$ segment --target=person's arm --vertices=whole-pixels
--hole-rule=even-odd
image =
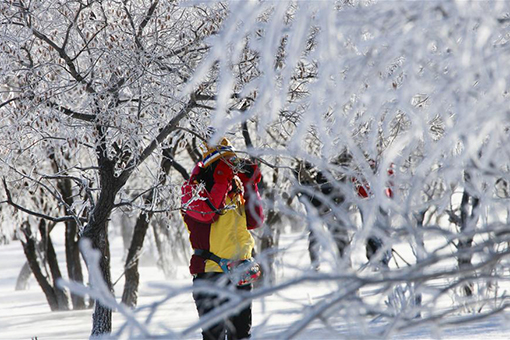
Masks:
[[[245,208],[247,224],[248,229],[253,229],[263,226],[264,216],[261,197],[257,187],[261,179],[261,172],[256,164],[251,164],[245,167],[245,172],[239,174],[238,176],[243,183],[244,190]]]
[[[226,162],[220,161],[216,167],[213,175],[214,183],[209,193],[205,189],[205,188],[198,193],[194,192],[197,188],[197,184],[194,181],[194,176],[182,186],[182,197],[181,201],[182,205],[186,207],[185,212],[187,215],[194,219],[204,223],[210,223],[217,219],[218,213],[223,207],[225,199],[231,187],[231,182],[233,175],[232,171]]]

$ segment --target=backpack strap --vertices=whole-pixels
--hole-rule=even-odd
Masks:
[[[195,249],[194,251],[194,255],[210,260],[211,260],[218,264],[222,270],[226,273],[230,272],[229,271],[228,265],[229,261],[230,260],[221,258],[208,250],[199,249]]]
[[[229,278],[232,283],[238,286],[242,286],[250,284],[254,282],[260,278],[261,274],[261,266],[252,259],[244,260],[239,263],[238,266],[231,267],[233,262],[227,259],[221,258],[208,250],[196,249],[194,251],[194,255],[207,259],[211,260],[217,263],[225,273],[229,275]]]

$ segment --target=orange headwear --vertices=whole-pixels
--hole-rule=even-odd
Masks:
[[[237,155],[236,154],[230,142],[224,136],[220,141],[218,145],[212,147],[204,142],[202,146],[203,155],[203,159],[202,161],[204,168],[210,165],[216,161],[221,158],[228,160]]]

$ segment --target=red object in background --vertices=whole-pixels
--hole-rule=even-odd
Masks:
[[[385,191],[387,197],[392,198],[393,198],[393,193],[391,189],[392,188],[386,188]]]
[[[352,177],[351,181],[354,183],[356,192],[357,192],[358,196],[362,198],[366,198],[370,196],[371,195],[369,183],[365,180],[361,181],[356,178],[357,177]],[[393,182],[390,180],[388,183],[389,187],[385,189],[385,193],[387,197],[392,198],[393,196],[393,192],[391,188],[393,186]],[[394,175],[394,169],[393,171],[394,164],[392,163],[387,171],[389,177],[393,177]],[[371,168],[375,168],[375,162],[374,164],[373,161],[370,164]]]
[[[363,180],[363,184],[359,182],[357,178],[353,177],[352,177],[351,181],[353,182],[355,186],[355,190],[356,190],[359,197],[364,198],[365,198],[369,197],[370,188],[367,182]]]

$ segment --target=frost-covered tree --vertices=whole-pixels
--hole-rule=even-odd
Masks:
[[[504,281],[503,269],[508,260],[508,215],[505,202],[508,171],[507,145],[508,137],[508,73],[506,53],[508,49],[508,4],[502,3],[433,1],[429,2],[268,2],[250,1],[229,3],[229,16],[211,42],[210,50],[188,82],[187,90],[191,91],[216,71],[218,78],[211,121],[218,129],[217,137],[228,131],[239,131],[244,123],[254,133],[251,154],[267,165],[279,167],[282,180],[270,183],[291,194],[289,183],[294,182],[294,192],[308,192],[328,203],[334,223],[342,223],[351,243],[343,249],[343,260],[331,242],[331,233],[322,227],[329,222],[311,207],[303,214],[277,199],[268,205],[283,212],[298,217],[318,233],[324,250],[322,254],[332,269],[315,275],[306,272],[289,282],[279,282],[248,297],[240,297],[218,312],[218,319],[243,298],[255,298],[311,280],[332,283],[332,290],[310,306],[298,306],[294,312],[302,314],[280,337],[291,338],[317,319],[329,326],[339,320],[357,322],[351,336],[371,336],[371,315],[388,322],[376,332],[384,337],[425,322],[435,322],[439,327],[454,321],[447,317],[461,310],[475,311],[482,317],[504,310],[506,294],[498,288]],[[315,185],[300,186],[293,178],[299,164],[306,165],[313,180],[319,171],[338,195],[328,196]],[[355,250],[365,246],[368,238],[375,233],[382,241],[381,251],[368,263],[344,261],[356,258]],[[394,253],[387,267],[379,265],[386,251]],[[349,214],[358,211],[363,217],[360,224]],[[367,198],[359,194],[359,186],[364,186]],[[236,98],[249,98],[245,106]],[[339,161],[346,153],[348,162]],[[331,199],[342,194],[342,200]],[[473,320],[469,317],[454,322]]]
[[[306,162],[315,172],[320,171],[343,198],[340,204],[313,186],[297,188],[298,192],[308,191],[328,202],[337,224],[342,222],[352,242],[343,255],[348,257],[374,233],[383,241],[382,251],[396,250],[391,266],[406,264],[403,268],[376,275],[366,269],[333,279],[344,281],[344,286],[316,304],[316,313],[306,314],[284,336],[292,336],[313,320],[325,316],[317,310],[339,309],[354,302],[346,297],[353,286],[357,290],[378,280],[385,287],[382,292],[395,294],[388,302],[389,310],[361,298],[359,313],[378,313],[394,320],[387,333],[406,325],[396,322],[422,313],[424,320],[434,319],[434,305],[450,293],[457,300],[446,315],[462,307],[490,314],[499,309],[499,305],[484,303],[494,293],[497,300],[505,298],[494,290],[508,251],[506,247],[507,211],[504,201],[496,194],[495,183],[504,184],[508,175],[507,143],[508,137],[508,80],[506,52],[508,48],[508,6],[504,3],[491,4],[480,2],[412,2],[395,4],[391,2],[266,2],[231,3],[231,13],[210,52],[190,82],[190,86],[200,81],[207,70],[219,63],[219,101],[211,120],[225,132],[250,118],[256,123],[258,139],[254,153],[269,162],[277,157],[287,161],[281,165],[295,168],[296,162]],[[235,81],[235,66],[244,61],[246,48],[256,57],[259,74],[244,84]],[[238,92],[254,93],[249,109],[236,112],[228,109],[231,95]],[[354,207],[364,215],[359,227],[347,217]],[[404,246],[410,248],[414,256],[401,261],[396,254]],[[434,288],[432,281],[444,275],[451,281],[440,289]],[[364,185],[369,197],[363,199],[356,191],[357,182]],[[464,300],[457,292],[473,295],[472,283],[477,285],[476,298]],[[349,154],[349,163],[337,162],[345,151]],[[447,267],[447,259],[455,259],[459,266]],[[345,261],[336,266],[337,272],[344,272]],[[419,294],[429,290],[434,292],[427,297]],[[317,213],[308,215],[311,225]],[[230,51],[224,58],[220,52]]]
[[[81,230],[80,235],[91,240],[94,248],[101,251],[101,269],[106,283],[111,289],[108,223],[113,209],[132,204],[150,212],[154,203],[144,200],[144,194],[161,185],[159,162],[162,154],[156,149],[177,147],[180,137],[174,136],[171,145],[167,137],[177,133],[178,124],[189,116],[191,111],[199,106],[203,90],[183,91],[184,86],[208,47],[204,40],[218,29],[225,9],[220,4],[204,8],[178,6],[176,2],[112,1],[3,1],[1,5],[1,19],[2,104],[2,169],[7,197],[5,202],[27,213],[58,222],[75,221]],[[97,302],[94,314],[93,336],[111,330],[111,310]],[[45,202],[51,197],[59,203],[45,215],[29,202],[36,191],[38,200]],[[61,179],[73,181],[72,192],[62,193],[55,189]],[[57,164],[53,171],[48,171],[49,153]],[[65,215],[57,211],[58,205],[65,206]],[[35,191],[26,191],[25,183]]]
[[[505,309],[505,293],[500,289],[508,253],[508,213],[506,205],[509,166],[506,147],[508,140],[508,6],[505,2],[431,1],[424,2],[352,1],[267,1],[226,2],[65,2],[14,2],[3,6],[2,44],[3,82],[10,95],[2,103],[2,114],[12,120],[2,141],[8,151],[4,169],[17,168],[17,161],[43,162],[34,150],[52,148],[58,153],[70,153],[73,157],[61,165],[65,175],[77,178],[75,190],[81,195],[86,218],[83,233],[102,254],[100,265],[109,288],[106,224],[113,208],[132,203],[151,212],[147,195],[161,181],[156,146],[175,147],[178,140],[187,154],[176,154],[176,160],[196,160],[193,143],[210,124],[218,131],[210,141],[232,131],[236,147],[261,163],[268,192],[267,208],[308,225],[323,248],[319,259],[329,265],[317,273],[305,271],[288,281],[277,281],[247,296],[236,296],[206,322],[226,316],[237,304],[311,281],[331,284],[328,292],[310,305],[296,307],[295,312],[301,316],[278,337],[291,338],[317,319],[328,325],[355,320],[357,326],[346,337],[371,337],[373,316],[385,322],[376,335],[386,337],[421,323],[434,322],[439,326],[449,324],[448,316],[466,309],[484,317]],[[360,262],[356,250],[365,247],[374,234],[381,242],[372,260]],[[328,207],[322,211],[303,200],[306,211],[290,201],[295,194],[320,198]],[[108,309],[98,307],[93,334],[110,331]],[[151,331],[123,309],[133,326],[133,335],[147,336]],[[332,238],[338,225],[346,244],[336,248]],[[48,180],[31,166],[27,172],[37,183]],[[131,187],[134,173],[146,183],[142,189]],[[10,189],[20,179],[4,170]],[[380,265],[388,251],[394,254],[388,265]],[[177,335],[185,335],[201,325],[197,323]],[[82,215],[72,210],[66,215],[75,219]],[[107,306],[116,307],[115,302],[102,300]],[[186,130],[175,130],[179,121]],[[399,256],[405,249],[410,256]]]

